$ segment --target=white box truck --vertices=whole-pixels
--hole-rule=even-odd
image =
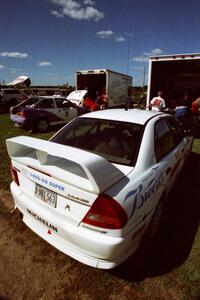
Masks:
[[[130,76],[106,69],[96,69],[94,70],[87,70],[77,71],[75,74],[76,87],[76,91],[72,92],[68,97],[68,99],[75,103],[79,105],[83,105],[84,98],[88,97],[95,103],[98,98],[104,100],[99,103],[101,108],[121,107],[125,105],[127,100],[131,95],[132,77]]]
[[[192,100],[194,100],[200,96],[200,53],[196,54],[181,54],[171,55],[149,56],[149,72],[148,81],[147,98],[146,105],[148,110],[149,104],[152,98],[157,95],[158,90],[163,90],[163,98],[165,98],[167,107],[171,108],[175,107],[178,100],[183,97],[185,92],[188,92]]]

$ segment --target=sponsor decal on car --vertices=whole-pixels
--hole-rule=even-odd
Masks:
[[[153,175],[153,177],[150,181],[147,186],[142,183],[135,189],[129,192],[128,193],[125,198],[124,200],[124,204],[127,200],[133,200],[133,206],[130,214],[130,218],[132,217],[136,210],[138,210],[142,208],[144,204],[148,202],[148,201],[158,190],[161,185],[163,185],[164,181],[163,175],[161,171],[157,168],[153,168],[151,171],[150,175],[147,177],[151,178]]]
[[[58,231],[57,227],[53,225],[41,217],[37,215],[37,214],[33,212],[29,209],[27,207],[27,212],[34,218],[38,221],[39,221],[43,224],[47,226],[49,228],[56,232],[58,232]]]
[[[65,187],[64,186],[53,181],[49,179],[43,177],[39,174],[34,173],[31,171],[27,171],[29,170],[22,169],[22,173],[23,175],[32,179],[40,184],[42,184],[46,186],[46,187],[50,187],[57,190],[58,191],[65,191]]]

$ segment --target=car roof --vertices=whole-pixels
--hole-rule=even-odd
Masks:
[[[150,119],[156,116],[163,114],[162,112],[158,112],[149,110],[135,109],[127,109],[129,110],[121,109],[105,109],[107,110],[102,110],[83,115],[81,117],[104,119],[114,120],[119,121],[135,123],[142,125],[143,125]]]
[[[48,96],[35,96],[39,99],[50,99],[48,98],[52,99],[59,98],[66,99],[66,97],[58,95],[52,95]]]

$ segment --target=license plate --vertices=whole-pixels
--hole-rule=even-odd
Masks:
[[[48,189],[41,186],[37,184],[35,186],[35,193],[36,197],[40,199],[49,205],[55,208],[57,204],[57,194],[53,192]]]

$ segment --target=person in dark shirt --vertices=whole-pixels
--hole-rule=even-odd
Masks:
[[[179,99],[176,106],[175,111],[175,116],[178,120],[180,124],[181,123],[185,125],[184,126],[186,130],[190,130],[190,118],[192,103],[189,93],[186,91],[183,98]]]

